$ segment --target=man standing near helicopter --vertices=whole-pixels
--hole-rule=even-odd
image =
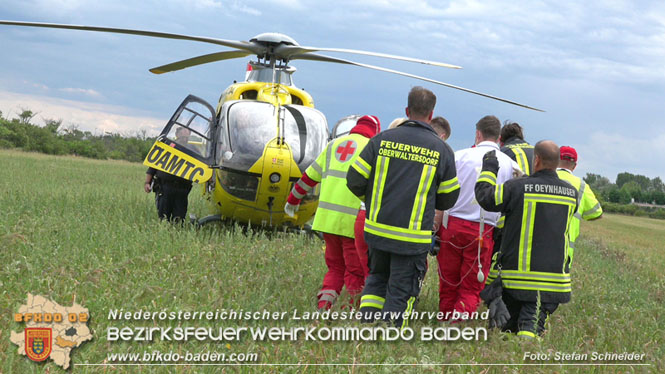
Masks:
[[[192,187],[192,181],[167,173],[149,167],[146,173],[146,177],[144,185],[144,189],[146,193],[153,191],[156,193],[156,202],[159,218],[171,221],[184,221],[188,206],[188,195]],[[182,127],[177,127],[175,134],[177,143],[189,148],[189,139],[191,132],[188,128]]]
[[[347,185],[354,194],[364,200],[367,208],[364,233],[369,249],[369,262],[370,272],[362,293],[360,311],[363,315],[363,321],[371,323],[379,313],[383,319],[403,328],[407,326],[409,317],[415,306],[425,276],[427,255],[431,247],[434,209],[445,210],[454,206],[459,194],[459,187],[452,149],[439,137],[429,124],[436,102],[436,96],[430,91],[421,87],[414,87],[409,93],[406,111],[409,120],[396,128],[385,131],[371,139],[355,161],[347,175]]]
[[[328,270],[323,280],[323,285],[318,295],[318,309],[330,309],[345,285],[350,296],[355,296],[361,292],[365,281],[364,272],[356,249],[354,237],[354,225],[361,202],[346,186],[347,171],[370,139],[380,131],[380,120],[375,116],[366,115],[358,119],[348,135],[336,139],[329,143],[323,151],[294,185],[284,208],[286,214],[293,218],[304,196],[317,184],[321,183],[319,202],[311,229],[322,232],[326,244],[325,259]]]

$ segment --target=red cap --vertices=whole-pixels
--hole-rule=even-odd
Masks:
[[[577,162],[577,158],[578,158],[576,150],[572,147],[568,146],[564,146],[560,147],[560,159],[568,161]]]
[[[353,129],[349,133],[356,133],[370,138],[379,133],[381,129],[380,121],[379,121],[378,117],[370,115],[365,115],[357,120],[357,122]]]

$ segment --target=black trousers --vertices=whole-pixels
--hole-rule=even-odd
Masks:
[[[363,313],[363,322],[373,322],[378,311],[384,321],[392,322],[395,326],[403,328],[408,326],[408,317],[414,309],[422,286],[426,270],[427,253],[416,255],[401,255],[369,247],[369,267],[370,271],[363,290],[361,298],[360,312]]]
[[[558,307],[559,303],[541,303],[520,301],[514,298],[504,289],[502,298],[511,316],[509,320],[501,331],[516,333],[520,335],[533,337],[542,335],[545,330],[545,323],[547,319]]]
[[[169,183],[161,183],[156,199],[158,214],[160,219],[166,219],[170,221],[184,221],[188,206],[188,195],[191,189],[191,185],[189,186],[178,185]]]
[[[500,229],[495,227],[493,232],[494,248],[493,246],[492,258],[499,250],[500,252],[501,243],[503,235],[503,229]]]

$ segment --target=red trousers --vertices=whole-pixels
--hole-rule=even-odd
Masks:
[[[366,210],[361,209],[358,213],[355,223],[354,229],[355,239],[355,244],[358,255],[363,271],[364,279],[366,279],[369,274],[368,259],[368,246],[364,239],[364,223],[366,216]]]
[[[318,296],[318,308],[329,308],[345,286],[348,293],[352,296],[358,295],[362,291],[364,284],[364,280],[363,269],[360,263],[356,249],[354,239],[342,236],[325,233],[323,234],[326,245],[325,259],[328,270],[323,280],[323,285]]]
[[[480,301],[479,293],[484,288],[485,282],[478,282],[478,249],[479,223],[465,220],[450,216],[447,229],[442,226],[439,232],[441,242],[440,251],[437,257],[439,269],[439,310],[444,313],[456,311],[460,313],[467,312],[475,312]],[[489,272],[493,245],[493,226],[485,224],[482,247],[480,257],[485,280]]]

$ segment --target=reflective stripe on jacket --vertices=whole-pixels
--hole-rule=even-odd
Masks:
[[[531,175],[534,171],[533,161],[534,157],[534,146],[533,146],[521,139],[516,137],[512,137],[505,141],[501,149],[502,152],[506,154],[517,163],[526,176]]]
[[[504,288],[518,300],[534,302],[540,297],[540,302],[564,303],[570,300],[571,284],[570,280],[567,245],[569,223],[577,209],[578,193],[573,186],[559,178],[554,170],[541,170],[528,177],[514,179],[499,185],[492,181],[495,171],[483,170],[475,187],[476,197],[480,205],[486,210],[504,212],[506,216],[500,252],[490,271],[490,278],[494,279],[497,275],[498,264],[500,265]]]
[[[426,252],[431,246],[434,209],[444,210],[453,206],[459,194],[459,188],[454,161],[454,154],[451,148],[437,136],[430,126],[425,123],[414,121],[407,121],[400,126],[380,133],[370,140],[350,169],[347,178],[347,185],[357,196],[363,197],[366,205],[365,238],[370,247],[405,255],[414,255]]]

